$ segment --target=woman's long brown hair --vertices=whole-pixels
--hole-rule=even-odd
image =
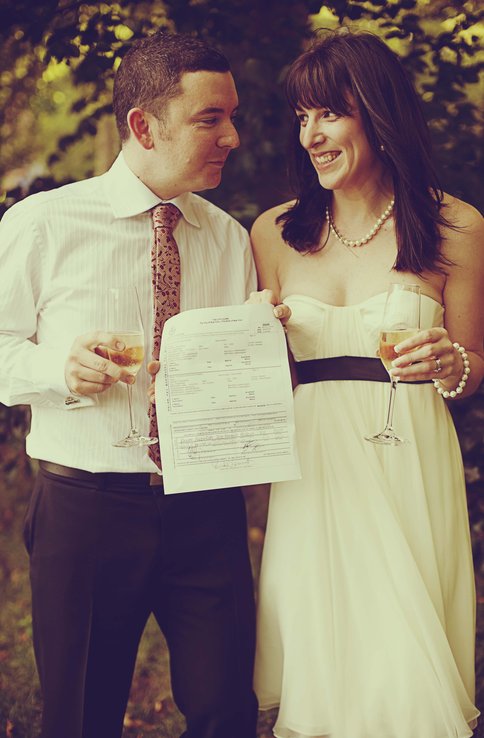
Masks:
[[[369,144],[392,177],[395,196],[394,213],[398,252],[395,266],[397,270],[421,273],[427,270],[445,273],[445,267],[452,263],[441,254],[441,228],[451,226],[442,214],[442,192],[431,158],[431,141],[418,97],[398,57],[376,36],[368,32],[351,32],[344,28],[344,32],[328,32],[320,38],[290,66],[286,80],[287,99],[293,110],[327,108],[339,116],[351,115],[350,98],[356,101]],[[295,119],[290,141],[289,164],[290,181],[296,198],[295,205],[279,216],[276,221],[282,224],[282,236],[289,245],[301,252],[312,252],[325,246],[320,241],[325,218],[326,205],[331,202],[332,192],[322,187],[308,155],[299,142],[299,121]]]

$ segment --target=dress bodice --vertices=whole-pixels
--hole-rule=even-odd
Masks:
[[[291,317],[287,324],[287,334],[290,347],[296,361],[344,355],[363,356],[376,356],[379,340],[379,334],[386,297],[386,291],[375,295],[357,304],[345,306],[337,306],[322,302],[313,297],[297,294],[288,295],[284,300],[292,312]],[[421,328],[443,325],[444,307],[428,295],[421,295]]]

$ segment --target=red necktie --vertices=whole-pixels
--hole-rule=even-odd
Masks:
[[[152,211],[154,237],[151,257],[154,310],[152,359],[159,360],[162,331],[166,320],[180,311],[180,284],[181,278],[179,253],[177,244],[173,236],[173,231],[181,215],[179,209],[171,203],[157,205]],[[149,411],[150,427],[150,436],[158,436],[155,404],[151,403]],[[161,470],[160,445],[156,443],[148,447],[149,456]]]

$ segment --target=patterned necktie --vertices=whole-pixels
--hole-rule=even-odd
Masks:
[[[153,344],[152,359],[159,360],[162,331],[166,320],[180,311],[180,284],[181,278],[179,253],[177,244],[173,236],[173,231],[181,215],[179,209],[171,203],[158,205],[151,211],[154,231],[154,236],[151,257],[154,310],[153,333]],[[151,403],[149,410],[150,430],[150,436],[158,436],[155,404]],[[159,443],[148,446],[149,456],[161,470],[161,463]]]

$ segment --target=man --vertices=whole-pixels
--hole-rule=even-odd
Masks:
[[[144,324],[147,357],[151,356],[151,339],[155,325],[152,281],[167,266],[159,263],[152,275],[153,210],[160,202],[176,204],[178,221],[168,238],[175,241],[181,269],[180,309],[242,303],[256,284],[247,232],[228,215],[192,192],[217,187],[228,153],[240,144],[233,120],[239,103],[226,57],[192,37],[158,33],[133,45],[121,63],[115,79],[114,108],[123,150],[107,174],[29,197],[6,212],[0,228],[3,287],[0,296],[0,400],[7,405],[27,403],[32,405],[32,422],[26,448],[40,466],[25,524],[25,542],[30,555],[34,644],[43,697],[42,738],[120,738],[139,640],[150,613],[154,613],[169,645],[173,695],[186,720],[185,738],[256,738],[257,705],[252,689],[254,637],[254,607],[243,498],[240,490],[221,490],[164,496],[160,469],[144,447],[116,448],[111,444],[127,429],[126,383],[133,383],[128,371],[109,360],[105,348],[125,348],[117,336],[106,332],[105,291],[108,286],[136,285]],[[142,433],[148,435],[148,372],[142,370],[133,386],[133,411]]]

